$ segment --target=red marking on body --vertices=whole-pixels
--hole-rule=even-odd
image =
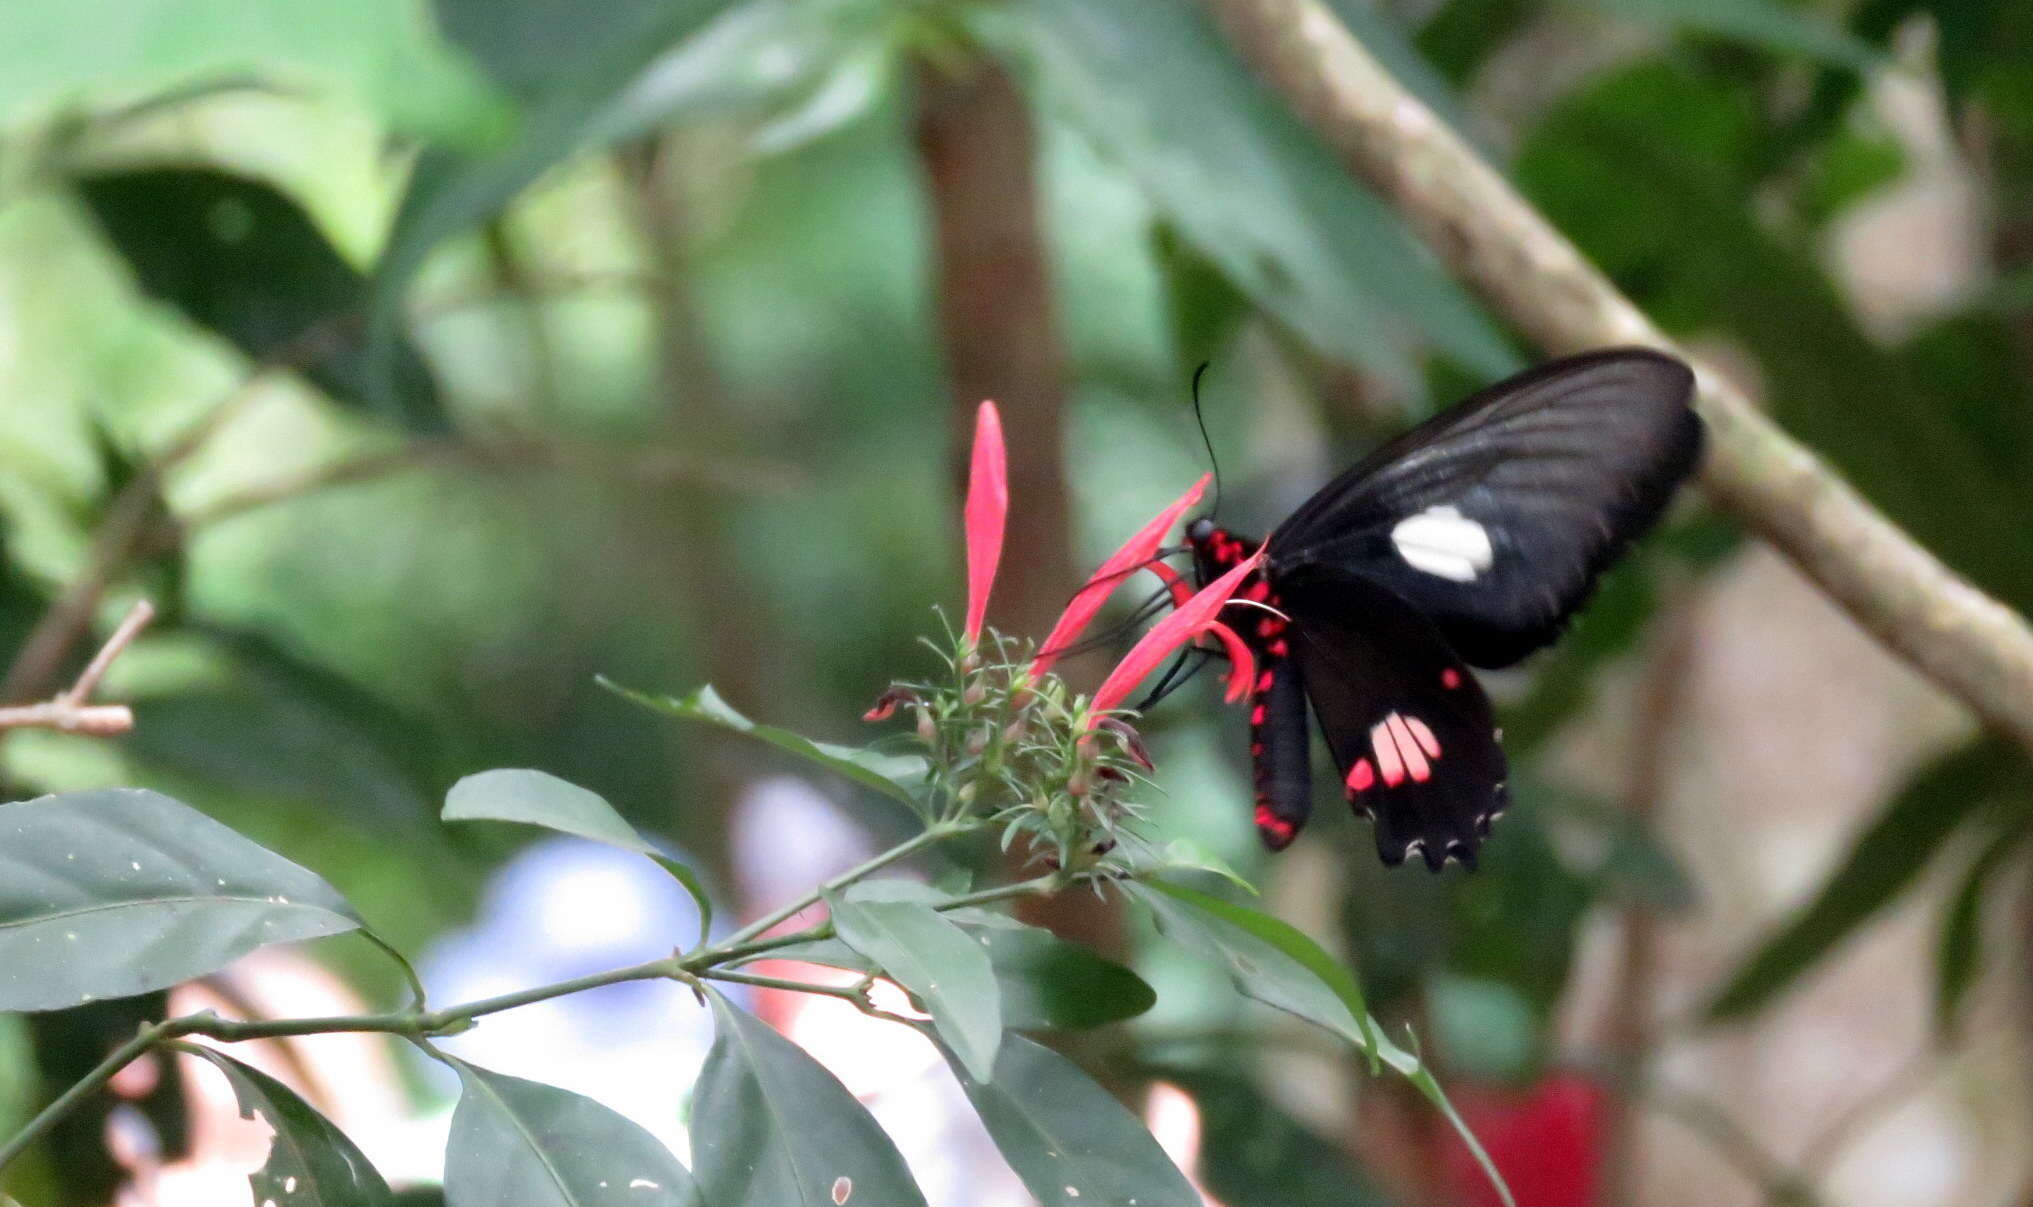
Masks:
[[[1250,748],[1250,752],[1253,758],[1261,757],[1264,752],[1264,745],[1260,742],[1253,742]]]
[[[1392,713],[1387,717],[1385,722],[1412,779],[1423,783],[1431,777],[1431,768],[1427,757],[1400,714]]]
[[[1284,658],[1289,653],[1288,644],[1284,639],[1280,638],[1273,641],[1268,648],[1268,653],[1275,658]]]
[[[1267,706],[1258,703],[1252,710],[1250,720],[1251,726],[1261,726],[1265,721],[1267,714]]]
[[[1374,787],[1375,773],[1369,758],[1359,758],[1351,769],[1346,779],[1346,785],[1351,792],[1364,792]]]
[[[1437,761],[1441,753],[1441,745],[1431,729],[1425,722],[1416,716],[1405,718],[1405,724],[1427,756]]]
[[[1275,617],[1267,617],[1259,621],[1257,631],[1259,637],[1268,638],[1274,636],[1279,626]]]
[[[1441,682],[1444,688],[1455,689],[1461,685],[1461,674],[1453,668],[1444,668],[1441,674]]]
[[[1268,598],[1269,588],[1267,582],[1259,578],[1249,586],[1243,594],[1244,598],[1256,602],[1263,602]]]
[[[1396,743],[1386,723],[1380,723],[1372,727],[1370,733],[1372,749],[1377,761],[1382,780],[1387,787],[1395,787],[1405,779],[1405,767]]]
[[[1260,798],[1256,803],[1254,820],[1265,842],[1274,849],[1281,849],[1292,841],[1296,833],[1296,828],[1293,823],[1277,816],[1267,800]]]
[[[1274,672],[1267,668],[1259,676],[1256,687],[1257,692],[1266,692],[1271,688],[1274,678]]]

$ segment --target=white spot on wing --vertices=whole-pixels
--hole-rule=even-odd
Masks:
[[[1450,504],[1432,507],[1398,522],[1391,531],[1391,539],[1400,556],[1415,569],[1456,582],[1470,582],[1494,563],[1494,549],[1486,529]]]

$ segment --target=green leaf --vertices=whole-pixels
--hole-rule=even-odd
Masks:
[[[602,797],[589,790],[542,771],[525,769],[493,769],[464,776],[448,791],[441,816],[445,821],[490,820],[531,824],[653,857],[659,852]]]
[[[310,83],[338,89],[372,108],[394,126],[429,137],[474,142],[498,134],[509,116],[503,101],[459,52],[436,37],[417,0],[178,0],[118,0],[94,5],[87,16],[62,0],[11,0],[7,7],[8,36],[0,42],[0,123],[28,109],[89,100],[128,100],[138,94],[201,84],[255,71],[282,84]]]
[[[1865,72],[1883,63],[1883,55],[1840,27],[1769,0],[1585,0],[1594,7],[1611,13],[1661,21],[1698,31],[1741,40],[1772,52],[1798,54],[1838,66]]]
[[[1003,1036],[1001,1001],[994,972],[984,945],[926,905],[908,902],[859,901],[831,892],[826,897],[835,929],[843,941],[875,962],[894,981],[914,995],[932,1017],[940,1034],[977,1078],[990,1077]]]
[[[875,790],[916,809],[919,805],[911,787],[924,779],[925,763],[920,757],[891,755],[872,750],[816,742],[789,731],[752,722],[724,702],[709,684],[684,697],[657,696],[626,689],[601,676],[601,685],[644,707],[678,717],[711,724],[760,740]]]
[[[600,795],[545,772],[526,769],[495,769],[465,776],[449,790],[441,815],[445,821],[488,820],[526,823],[602,843],[647,856],[677,879],[694,899],[699,911],[699,942],[703,945],[709,934],[714,909],[696,872],[663,854]]]
[[[788,1039],[708,989],[717,1036],[697,1082],[692,1113],[695,1163],[705,1202],[714,1207],[837,1207],[841,1201],[893,1207],[924,1207],[925,1200],[894,1145],[860,1103],[834,1076]]]
[[[1730,975],[1705,1008],[1711,1022],[1739,1019],[1764,1007],[1827,957],[1870,918],[1909,888],[1957,829],[2024,775],[2024,763],[1998,740],[1987,739],[1936,761],[1915,778],[1857,837],[1843,861],[1810,902],[1764,942]]]
[[[366,341],[361,328],[370,290],[366,278],[345,260],[295,201],[266,183],[210,168],[151,168],[85,175],[74,181],[84,204],[134,273],[138,286],[257,362],[298,356],[304,376],[338,403],[376,410],[414,432],[436,433],[448,424],[428,366],[408,342],[392,346],[389,389],[370,389]]]
[[[1449,355],[1490,376],[1515,368],[1518,359],[1481,310],[1410,236],[1389,208],[1361,188],[1286,107],[1269,95],[1227,49],[1198,6],[1175,0],[1129,6],[1069,0],[1035,0],[1020,6],[979,6],[969,11],[985,41],[1013,56],[1035,81],[1038,94],[1135,179],[1162,219],[1257,303],[1329,355],[1364,366],[1409,387],[1418,376],[1404,345],[1383,335],[1407,320]]]
[[[2012,826],[1996,836],[1972,862],[1961,885],[1944,914],[1941,937],[1936,957],[1935,1029],[1942,1036],[1952,1038],[1958,1030],[1962,1004],[1983,967],[1982,937],[1984,897],[1999,880],[1998,869],[2025,845],[2031,831],[2024,823]]]
[[[1149,880],[1132,886],[1130,892],[1151,909],[1163,934],[1190,950],[1223,964],[1239,993],[1334,1033],[1370,1056],[1373,1071],[1380,1062],[1398,1072],[1437,1108],[1456,1130],[1506,1204],[1514,1203],[1507,1185],[1420,1058],[1387,1039],[1364,1009],[1355,979],[1310,938],[1282,920],[1163,881]]]
[[[661,1143],[638,1125],[592,1099],[545,1084],[508,1076],[446,1057],[461,1079],[461,1095],[452,1119],[446,1153],[445,1190],[448,1207],[590,1207],[595,1204],[643,1204],[670,1207],[705,1207],[695,1180]]]
[[[1006,1161],[1042,1207],[1089,1207],[1135,1203],[1142,1207],[1200,1207],[1202,1200],[1144,1126],[1110,1094],[1065,1057],[1019,1035],[1007,1036],[996,1062],[992,1080],[976,1080],[952,1052],[946,1051],[949,1064]]]
[[[1179,916],[1163,899],[1167,897],[1192,909],[1206,921],[1187,932],[1211,936],[1214,950],[1241,992],[1346,1036],[1353,1036],[1376,1064],[1382,1043],[1355,977],[1308,935],[1279,918],[1158,878],[1141,882],[1152,892],[1143,894],[1163,924],[1169,919],[1176,922]],[[1315,987],[1327,989],[1336,1008],[1324,1006]],[[1265,959],[1270,952],[1282,959]]]
[[[961,923],[961,930],[986,951],[1000,995],[1003,1027],[1010,1029],[1088,1029],[1138,1016],[1155,1004],[1156,992],[1130,969],[1106,959],[1082,945],[1063,940],[1043,929],[1020,924],[981,926],[953,916],[962,911],[949,911],[945,916]],[[877,971],[875,962],[844,942],[832,939],[811,941],[764,952],[756,958],[804,961],[863,973]]]
[[[275,1134],[265,1164],[249,1178],[254,1203],[287,1203],[292,1207],[379,1207],[396,1202],[384,1181],[355,1145],[344,1134],[282,1082],[211,1047],[179,1043],[176,1050],[214,1064],[230,1081],[243,1118],[252,1120],[258,1113]]]
[[[524,118],[511,140],[482,154],[429,151],[417,162],[376,272],[369,335],[378,382],[402,324],[401,301],[410,282],[433,248],[495,214],[554,165],[643,131],[640,116],[620,102],[655,61],[730,8],[732,0],[639,0],[591,6],[558,4],[545,0],[500,4],[476,0],[439,0],[449,30],[466,42],[524,102]]]
[[[160,989],[214,971],[260,946],[343,933],[361,925],[350,905],[322,879],[175,800],[146,790],[94,789],[0,806],[0,1011],[53,1009]]]

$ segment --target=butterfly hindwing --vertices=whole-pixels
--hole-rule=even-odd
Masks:
[[[1449,856],[1471,866],[1492,819],[1505,808],[1506,761],[1498,744],[1492,707],[1471,672],[1438,631],[1409,604],[1384,587],[1345,572],[1301,572],[1278,586],[1278,601],[1293,623],[1292,655],[1353,807],[1374,819],[1378,853],[1389,866],[1417,853],[1436,871]]]
[[[1423,616],[1466,661],[1484,667],[1506,666],[1556,638],[1569,615],[1583,603],[1598,573],[1654,523],[1699,455],[1702,429],[1690,406],[1694,378],[1681,362],[1647,349],[1617,349],[1565,358],[1498,383],[1383,446],[1318,492],[1268,538],[1273,584],[1316,566],[1357,574],[1387,588]]]

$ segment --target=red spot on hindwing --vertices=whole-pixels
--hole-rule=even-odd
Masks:
[[[1444,668],[1441,674],[1441,682],[1444,688],[1452,690],[1459,687],[1462,681],[1460,673],[1452,667]]]
[[[1359,758],[1351,769],[1346,779],[1346,787],[1353,792],[1362,792],[1371,789],[1375,782],[1375,772],[1370,760],[1366,758]]]
[[[1266,845],[1274,850],[1281,850],[1292,842],[1296,834],[1296,826],[1291,822],[1278,816],[1272,809],[1268,801],[1260,798],[1256,803],[1254,819],[1261,836]]]

